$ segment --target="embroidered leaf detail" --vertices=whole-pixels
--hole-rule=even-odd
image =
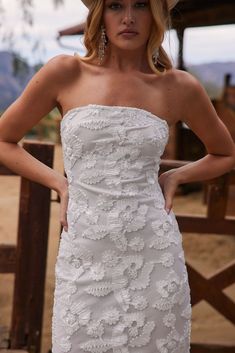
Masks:
[[[154,264],[150,262],[145,264],[141,271],[141,273],[139,277],[131,281],[130,286],[130,288],[135,290],[136,289],[138,290],[146,288],[149,285],[150,281],[150,275],[154,267]]]
[[[103,281],[97,284],[93,284],[87,287],[85,290],[87,293],[97,297],[104,296],[108,294],[113,291],[113,288],[112,283]]]
[[[98,119],[94,118],[90,118],[92,119],[87,119],[83,121],[81,120],[79,123],[80,126],[83,127],[93,130],[97,130],[102,129],[105,127],[108,127],[110,125],[110,121],[106,119],[102,119],[100,118]]]
[[[80,345],[80,348],[84,349],[82,350],[88,351],[92,353],[98,353],[96,352],[102,353],[113,348],[121,346],[127,343],[127,335],[119,335],[121,336],[113,337],[110,339],[93,339],[86,342]]]
[[[84,237],[93,240],[99,240],[105,237],[108,233],[106,227],[99,225],[95,225],[91,227],[90,227],[87,229],[82,233],[82,237]]]
[[[94,170],[85,171],[80,174],[80,178],[79,178],[81,182],[83,182],[87,184],[95,184],[99,182],[103,179],[104,179],[104,174],[103,170],[94,169]]]
[[[130,346],[133,347],[140,347],[145,345],[150,341],[150,337],[151,333],[153,330],[155,326],[155,324],[153,321],[149,321],[144,325],[142,333],[138,336],[130,340]]]

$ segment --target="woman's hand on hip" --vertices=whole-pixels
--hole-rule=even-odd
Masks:
[[[63,186],[58,192],[58,194],[60,198],[60,222],[62,226],[66,232],[68,231],[67,212],[69,196],[67,180],[66,178],[66,181]]]
[[[158,179],[160,185],[165,199],[165,210],[169,213],[172,207],[173,203],[173,199],[177,188],[179,184],[178,179],[176,176],[175,174],[174,176],[175,169],[172,169],[168,171],[161,174]]]

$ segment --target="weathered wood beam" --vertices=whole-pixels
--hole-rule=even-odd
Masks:
[[[0,165],[0,175],[5,175],[3,176],[12,175],[16,175],[16,174],[6,167],[2,165]]]
[[[16,246],[12,245],[0,245],[0,273],[13,273],[15,272],[16,258]]]
[[[235,3],[226,1],[215,2],[212,5],[212,1],[205,1],[201,2],[197,1],[197,3],[190,1],[190,6],[187,7],[185,2],[179,4],[172,14],[172,28],[182,28],[195,27],[216,25],[220,25],[231,24],[235,23]]]
[[[22,178],[19,211],[19,218],[17,246],[16,261],[16,266],[13,303],[12,322],[10,341],[10,349],[26,349],[35,353],[40,353],[44,296],[45,279],[47,255],[47,248],[50,208],[50,198],[51,190],[41,185]],[[54,145],[49,143],[40,143],[34,142],[25,142],[23,147],[36,158],[51,168],[53,164]]]
[[[191,353],[234,353],[235,351],[235,346],[234,344],[224,343],[221,342],[221,344],[217,343],[216,344],[210,343],[191,343]]]
[[[234,236],[235,228],[235,218],[233,217],[226,217],[225,219],[219,220],[214,220],[212,221],[206,217],[194,215],[190,216],[191,215],[183,215],[176,213],[176,216],[181,232],[192,233],[202,233],[197,235],[199,236],[203,236],[203,233],[210,234],[219,234],[230,235]]]

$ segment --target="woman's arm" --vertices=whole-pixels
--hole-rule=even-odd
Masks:
[[[39,70],[30,81],[21,95],[4,113],[0,119],[0,162],[16,173],[28,179],[39,183],[56,191],[64,201],[64,207],[66,207],[67,183],[67,179],[61,174],[50,168],[36,159],[22,148],[18,143],[22,139],[26,132],[32,128],[43,117],[58,105],[58,95],[63,84],[63,78],[61,73],[64,73],[68,64],[68,56],[61,55],[52,59]],[[61,216],[63,224],[66,225],[64,216]]]
[[[191,75],[187,73],[182,73],[181,82],[181,97],[183,97],[181,101],[182,107],[182,119],[200,139],[204,144],[208,154],[204,157],[196,161],[182,167],[168,171],[160,176],[159,181],[163,189],[166,201],[165,208],[169,211],[172,206],[172,201],[177,185],[197,181],[208,180],[223,174],[231,170],[235,165],[235,145],[229,132],[217,114],[205,90],[197,80]]]

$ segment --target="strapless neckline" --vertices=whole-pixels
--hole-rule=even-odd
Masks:
[[[70,109],[63,115],[62,120],[62,121],[66,120],[66,119],[70,114],[74,112],[91,108],[98,109],[98,108],[103,109],[108,109],[125,110],[123,109],[129,110],[142,112],[156,121],[160,121],[165,124],[165,125],[169,130],[169,125],[167,121],[163,118],[160,117],[145,109],[141,108],[127,106],[115,105],[111,105],[91,104],[86,104],[88,105],[78,106]]]

